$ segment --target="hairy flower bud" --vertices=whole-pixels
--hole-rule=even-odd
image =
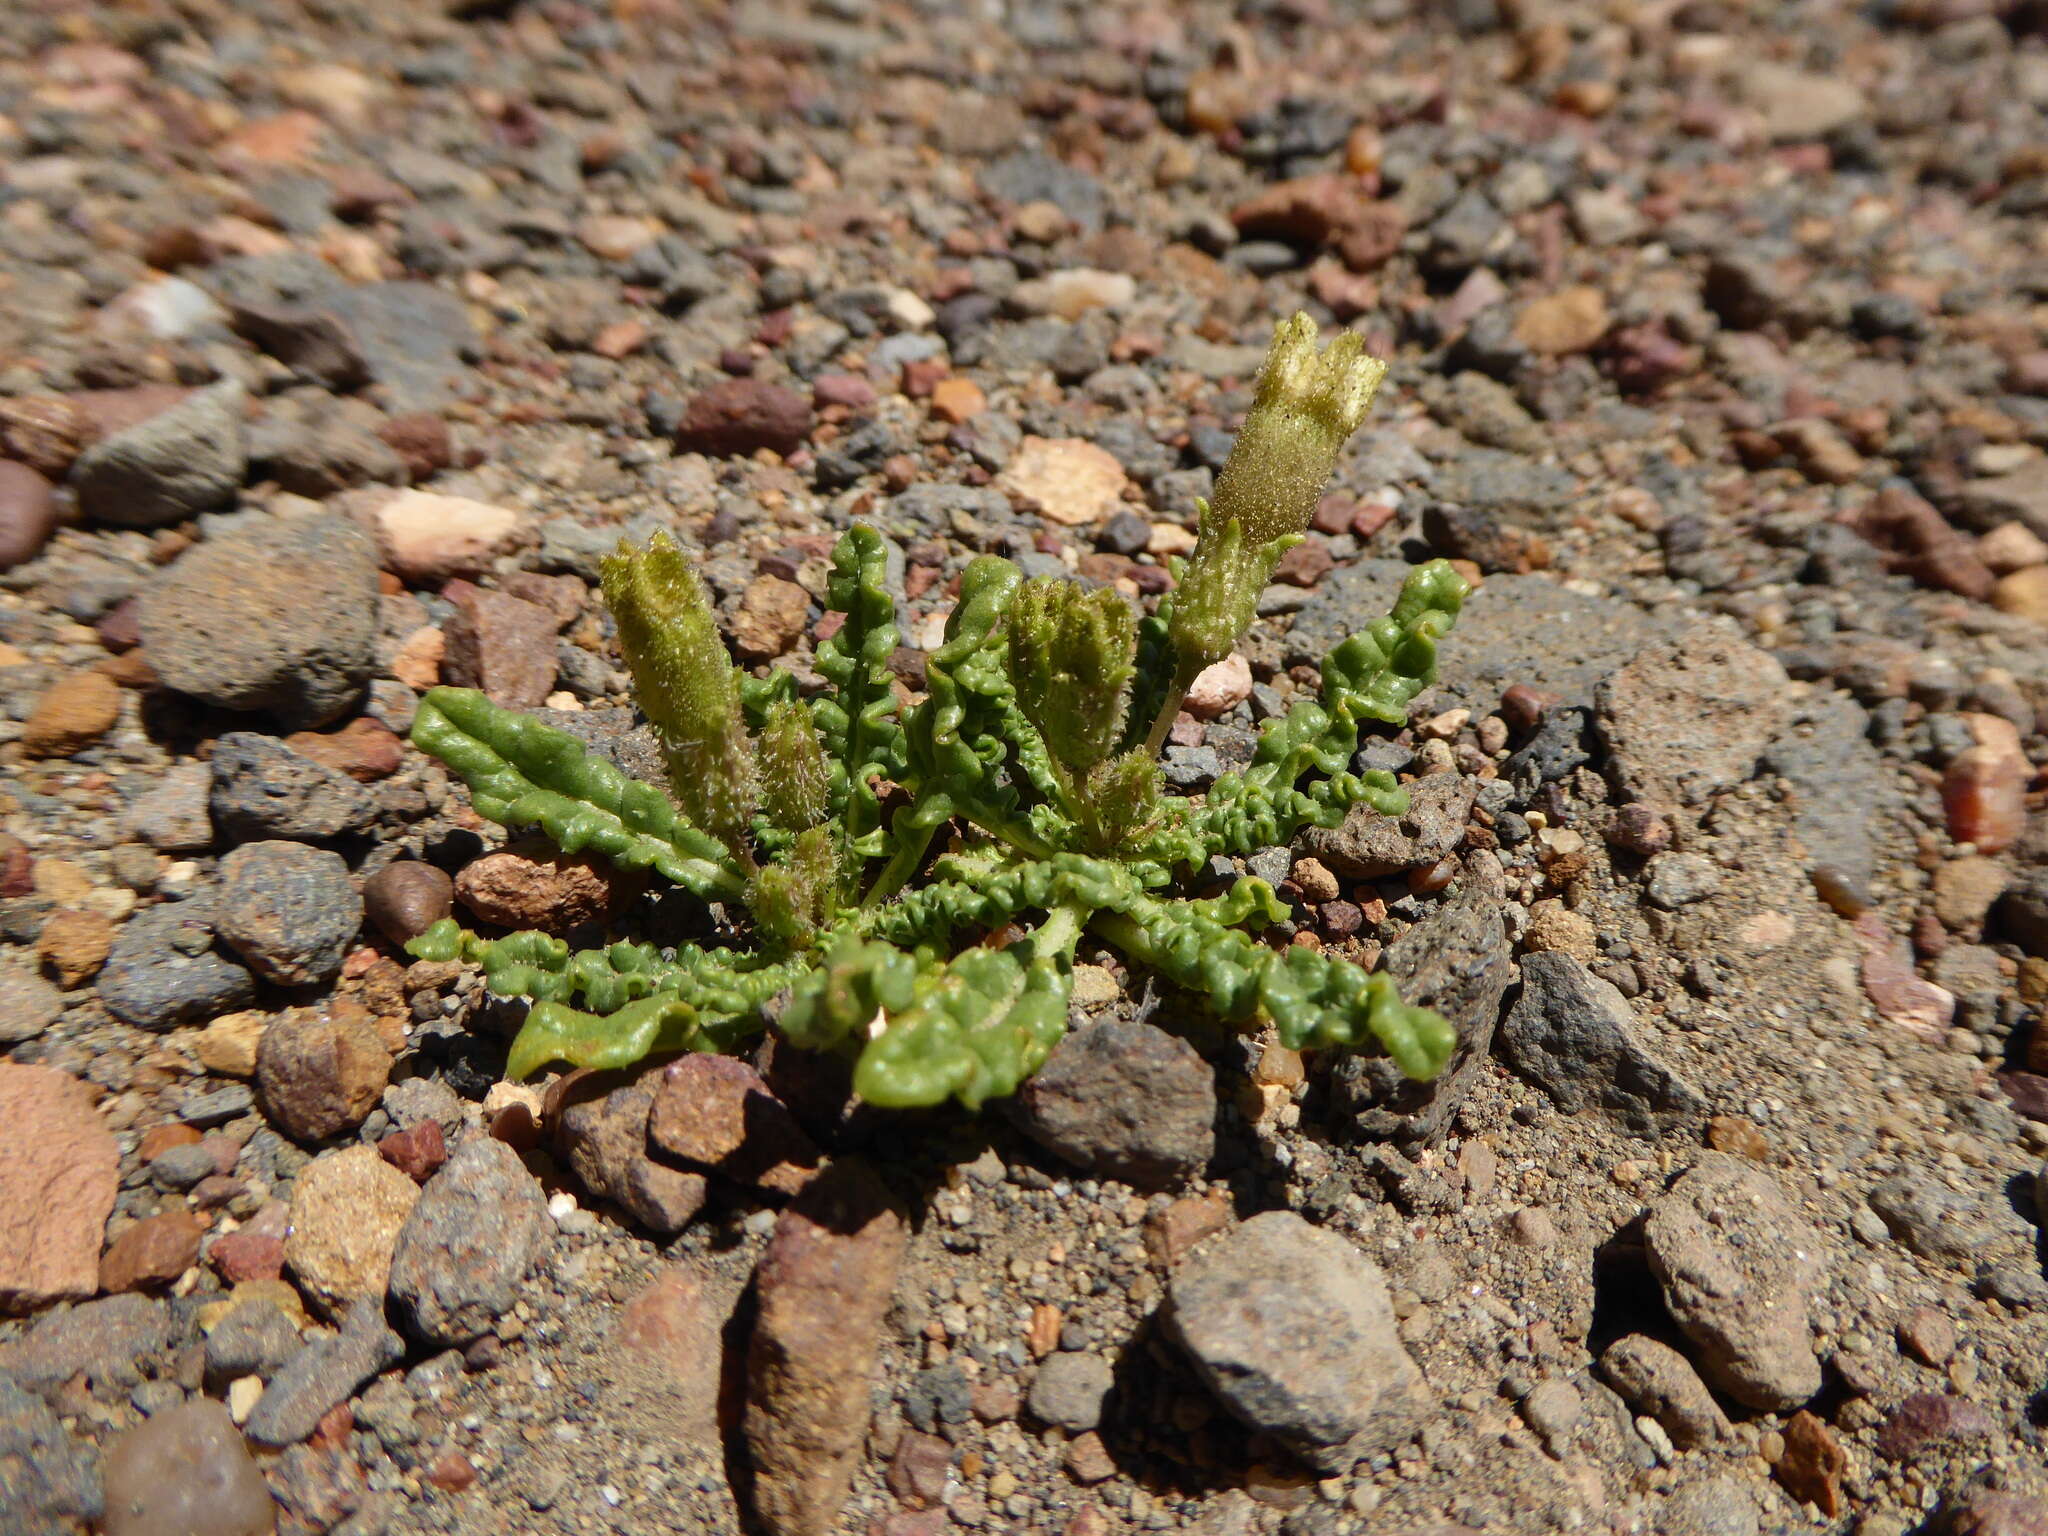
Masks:
[[[796,700],[785,700],[772,705],[756,739],[756,756],[763,807],[770,820],[787,831],[800,832],[823,821],[828,806],[829,769],[807,706]]]
[[[1173,615],[1173,640],[1184,670],[1196,671],[1226,657],[1254,618],[1257,600],[1283,553],[1304,534],[1345,442],[1359,426],[1388,368],[1386,363],[1365,353],[1362,338],[1348,331],[1318,351],[1316,325],[1299,312],[1278,327],[1257,383],[1253,404],[1201,518],[1197,546],[1184,572]]]
[[[1058,578],[1036,578],[1018,587],[1008,618],[1009,670],[1019,707],[1056,759],[1075,774],[1084,774],[1111,754],[1121,737],[1133,671],[1136,644],[1134,616],[1126,602],[1112,589],[1083,590],[1078,584]]]
[[[625,545],[601,563],[602,585],[635,686],[636,697],[662,743],[677,804],[692,821],[730,847],[738,846],[757,798],[752,759],[742,716],[738,674],[721,639],[708,595],[685,553],[665,534],[657,533],[643,552]]]

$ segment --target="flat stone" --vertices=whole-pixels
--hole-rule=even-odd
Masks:
[[[1427,775],[1406,785],[1410,801],[1409,809],[1399,817],[1386,816],[1363,802],[1351,806],[1343,822],[1334,829],[1309,828],[1298,841],[1302,852],[1318,859],[1341,876],[1356,879],[1375,879],[1436,863],[1455,851],[1464,841],[1467,823],[1477,790],[1477,782],[1456,772]]]
[[[555,638],[560,626],[554,615],[538,605],[502,592],[478,589],[467,593],[443,625],[444,647],[441,676],[450,685],[480,689],[502,708],[526,710],[540,706],[554,690],[557,674]]]
[[[32,1311],[58,1300],[91,1297],[98,1287],[100,1248],[104,1226],[114,1204],[120,1159],[117,1144],[95,1110],[96,1094],[83,1081],[53,1068],[0,1062],[0,1122],[9,1128],[0,1141],[0,1227],[7,1239],[0,1247],[0,1313]]]
[[[1699,1090],[1650,1051],[1628,1002],[1619,991],[1562,950],[1525,953],[1521,961],[1523,992],[1500,1026],[1503,1059],[1542,1089],[1568,1114],[1599,1112],[1633,1134],[1655,1138],[1688,1134],[1704,1120],[1707,1105]]]
[[[1645,1245],[1671,1314],[1695,1345],[1701,1371],[1711,1383],[1746,1406],[1772,1412],[1794,1409],[1818,1394],[1823,1380],[1808,1327],[1809,1301],[1822,1273],[1824,1255],[1819,1234],[1799,1218],[1779,1186],[1746,1159],[1708,1151],[1653,1204],[1644,1227]]]
[[[1667,809],[1701,807],[1720,792],[1749,779],[1761,754],[1790,717],[1789,679],[1776,659],[1705,620],[1688,628],[1669,643],[1650,647],[1607,679],[1598,691],[1598,725],[1609,747],[1613,771],[1625,796]]]
[[[145,1369],[156,1370],[172,1339],[171,1319],[165,1301],[138,1293],[125,1293],[43,1313],[25,1335],[0,1346],[0,1382],[13,1382],[42,1397],[55,1398],[73,1378],[83,1377],[94,1393],[105,1394],[131,1389],[142,1380]]]
[[[328,1411],[351,1396],[362,1385],[404,1356],[404,1341],[384,1322],[381,1298],[364,1297],[347,1310],[340,1333],[305,1346],[273,1378],[257,1402],[244,1428],[249,1438],[261,1446],[278,1447],[296,1444],[312,1434]]]
[[[231,379],[193,393],[140,422],[106,436],[85,449],[73,467],[71,477],[82,514],[95,521],[126,528],[151,528],[181,521],[232,501],[241,484],[247,465],[243,417],[247,392]]]
[[[646,1136],[651,1146],[685,1162],[710,1168],[739,1183],[786,1195],[794,1194],[816,1173],[823,1160],[819,1149],[752,1066],[733,1057],[691,1052],[662,1069],[648,1117]]]
[[[222,735],[215,744],[208,801],[211,818],[222,834],[236,842],[251,842],[271,838],[302,842],[327,840],[366,826],[374,818],[375,802],[359,784],[319,762],[294,751],[274,738],[245,731]]]
[[[1172,1277],[1164,1318],[1167,1335],[1183,1349],[1224,1407],[1252,1430],[1273,1435],[1310,1464],[1328,1472],[1346,1471],[1360,1458],[1396,1449],[1420,1430],[1435,1401],[1401,1341],[1386,1281],[1380,1269],[1344,1237],[1312,1226],[1292,1212],[1267,1212],[1244,1222],[1187,1259]]]
[[[392,497],[377,510],[374,520],[381,558],[386,567],[411,587],[433,587],[456,577],[474,577],[487,570],[495,557],[509,549],[525,531],[526,519],[516,510],[469,498],[410,488]]]

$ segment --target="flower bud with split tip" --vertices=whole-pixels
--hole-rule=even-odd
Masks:
[[[1028,580],[1018,588],[1007,619],[1009,671],[1019,706],[1056,760],[1073,774],[1083,775],[1110,756],[1122,734],[1136,647],[1134,618],[1128,605],[1115,591],[1105,588],[1088,592],[1073,582],[1051,577]]]
[[[1279,326],[1257,382],[1253,404],[1216,485],[1214,499],[1202,508],[1197,545],[1180,580],[1170,632],[1184,678],[1226,657],[1255,617],[1257,601],[1283,553],[1303,536],[1344,444],[1359,426],[1388,368],[1386,363],[1365,353],[1361,337],[1347,332],[1319,351],[1315,322],[1299,312]]]

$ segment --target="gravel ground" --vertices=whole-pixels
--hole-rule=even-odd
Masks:
[[[0,7],[0,1477],[0,1528],[25,1533],[775,1532],[1289,1532],[2040,1533],[2048,1318],[2036,1192],[2048,1124],[2048,248],[2048,14],[2031,0],[1760,1],[1286,0],[1241,6],[561,3],[131,3]],[[505,839],[404,736],[426,686],[477,685],[646,769],[595,569],[616,540],[668,529],[700,557],[741,661],[809,676],[831,541],[858,518],[894,540],[907,697],[975,553],[1156,597],[1236,429],[1271,325],[1295,309],[1364,332],[1393,373],[1231,674],[1174,727],[1169,778],[1199,794],[1419,559],[1451,556],[1479,583],[1411,725],[1360,754],[1412,782],[1415,805],[1240,860],[1294,904],[1275,938],[1382,961],[1460,1026],[1461,1054],[1432,1089],[1226,1033],[1084,943],[1072,1037],[1021,1101],[979,1116],[877,1117],[789,1052],[537,1090],[500,1081],[512,1010],[460,965],[408,962],[400,943],[439,916],[679,938],[700,919],[610,870]]]

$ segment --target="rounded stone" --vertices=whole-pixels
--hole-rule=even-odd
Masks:
[[[1042,1422],[1075,1433],[1095,1429],[1101,1422],[1104,1403],[1114,1384],[1111,1368],[1100,1356],[1090,1353],[1054,1353],[1041,1365],[1030,1390],[1028,1402],[1031,1413]]]
[[[263,1478],[225,1407],[209,1399],[193,1398],[157,1414],[122,1434],[114,1443],[104,1465],[104,1536],[264,1536],[275,1528],[275,1507]]]
[[[393,1252],[399,1234],[421,1193],[411,1178],[381,1158],[374,1148],[357,1144],[322,1156],[306,1167],[294,1182],[290,1204],[290,1229],[284,1243],[284,1260],[301,1292],[327,1316],[340,1318],[357,1297],[383,1298],[388,1286]]]
[[[346,949],[362,924],[363,906],[341,855],[290,841],[266,841],[239,846],[222,859],[215,922],[217,935],[263,979],[282,985],[297,986],[329,981],[339,972]]]
[[[30,466],[9,460],[0,462],[0,571],[9,570],[35,557],[51,537],[58,523],[54,491],[49,481]]]
[[[228,533],[189,552],[144,595],[139,626],[148,660],[166,685],[206,703],[230,710],[267,712],[290,729],[324,725],[347,711],[374,671],[378,578],[374,541],[348,521],[322,516],[283,521]]]
[[[453,912],[453,880],[437,866],[410,860],[393,863],[366,880],[362,892],[364,911],[370,923],[395,944],[403,944]]]
[[[256,1075],[264,1113],[276,1127],[298,1142],[317,1142],[355,1129],[376,1106],[389,1080],[390,1056],[375,1028],[363,1019],[349,1016],[325,1017],[308,1009],[284,1014],[263,1030],[256,1052]]]

